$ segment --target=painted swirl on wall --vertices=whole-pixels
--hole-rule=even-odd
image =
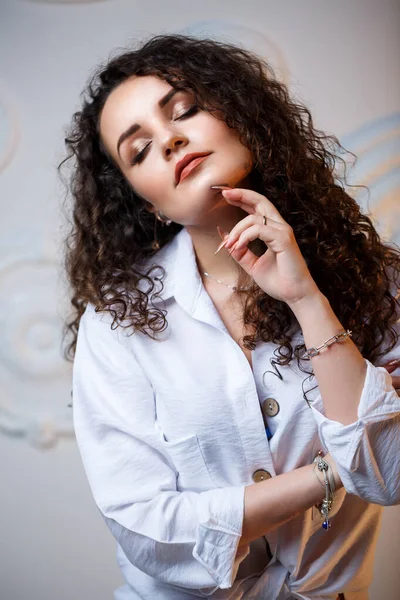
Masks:
[[[3,85],[0,85],[0,172],[6,168],[11,161],[19,142],[20,136],[18,122],[16,112],[14,108],[15,104],[9,95],[5,90]]]
[[[58,282],[58,266],[53,260],[37,256],[25,256],[19,255],[0,260],[0,304],[2,308],[0,316],[0,379],[2,383],[0,390],[0,429],[3,433],[27,437],[32,444],[43,448],[53,446],[60,435],[71,435],[73,431],[71,410],[68,406],[70,385],[70,365],[63,360],[61,348],[62,317],[60,308]]]
[[[356,154],[357,160],[353,166],[354,159],[348,159],[348,164],[353,165],[348,174],[348,180],[350,184],[361,184],[369,187],[368,193],[362,188],[349,188],[349,193],[357,199],[364,212],[369,213],[381,237],[386,241],[393,241],[400,246],[400,111],[381,117],[363,125],[345,136],[340,140],[346,148]]]
[[[250,27],[246,26],[227,20],[209,20],[197,21],[177,31],[184,35],[191,35],[197,37],[209,37],[223,42],[235,44],[257,54],[268,61],[274,70],[277,77],[282,82],[287,83],[289,76],[288,64],[283,50],[266,35],[262,32]]]
[[[46,4],[52,3],[50,4],[72,4],[85,3],[104,2],[108,0],[24,0],[27,1]]]

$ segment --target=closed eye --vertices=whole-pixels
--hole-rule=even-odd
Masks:
[[[141,163],[145,157],[145,156],[150,145],[150,143],[144,147],[142,151],[141,151],[132,158],[129,165],[133,166],[136,164]],[[198,112],[199,108],[197,105],[194,105],[181,115],[175,118],[174,120],[176,121],[178,120],[182,120]]]
[[[174,120],[180,120],[185,118],[189,116],[198,112],[199,108],[197,105],[193,105],[192,107],[188,109],[188,110]]]

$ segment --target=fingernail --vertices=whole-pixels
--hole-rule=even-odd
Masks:
[[[217,230],[221,238],[221,239],[225,239],[229,234],[228,232],[224,232],[221,227],[217,226]]]
[[[235,243],[232,247],[228,254],[230,257],[232,253],[236,248],[237,244],[238,243]]]
[[[227,239],[223,240],[225,241],[222,241],[216,252],[213,254],[215,255],[226,245],[227,241]]]

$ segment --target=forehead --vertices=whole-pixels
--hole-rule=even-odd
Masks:
[[[140,124],[152,110],[156,107],[159,100],[164,95],[171,89],[171,85],[164,81],[154,76],[134,76],[129,78],[119,85],[111,92],[106,101],[100,116],[99,127],[100,135],[108,149],[118,138],[119,134],[132,124],[136,122]]]

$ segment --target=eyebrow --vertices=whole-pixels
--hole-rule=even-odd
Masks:
[[[131,136],[140,129],[140,125],[136,123],[128,127],[120,136],[118,140],[117,146],[117,150],[119,157],[120,155],[119,149],[121,145],[127,138]],[[176,88],[172,88],[169,92],[158,101],[158,105],[161,109],[166,105],[175,94],[182,90]]]

